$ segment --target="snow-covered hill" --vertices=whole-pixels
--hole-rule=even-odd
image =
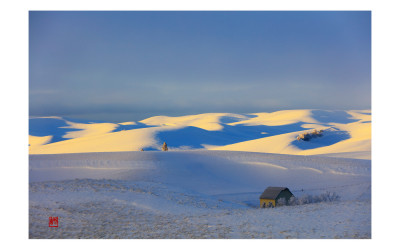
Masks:
[[[160,150],[163,142],[167,142],[170,150],[193,150],[200,149],[256,152],[301,155],[320,155],[366,159],[371,159],[371,110],[345,111],[303,110],[287,110],[268,113],[256,113],[243,115],[227,113],[211,113],[178,117],[159,116],[146,119],[139,122],[112,123],[81,121],[58,117],[50,117],[30,118],[30,130],[29,134],[30,154],[52,154],[98,152],[139,151],[143,149],[147,151]],[[323,136],[307,141],[297,141],[296,137],[300,134],[314,129],[324,130]]]
[[[30,118],[29,145],[29,238],[371,238],[371,114],[368,110],[360,111],[288,110],[269,113],[242,114],[216,113],[177,117],[157,116],[137,122],[111,123],[75,120],[58,117]],[[287,186],[299,200],[298,205],[264,209],[259,208],[259,195],[269,186]],[[315,130],[323,130],[321,137],[316,135],[308,141],[296,140],[299,134]],[[59,228],[48,228],[48,219],[53,216],[59,218]],[[341,198],[330,201],[320,198],[334,193]],[[162,142],[168,142],[169,152],[161,151]]]

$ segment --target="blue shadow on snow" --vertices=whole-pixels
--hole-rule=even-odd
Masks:
[[[66,140],[69,138],[64,138],[62,137],[71,131],[79,131],[82,129],[68,128],[63,128],[69,126],[66,122],[66,121],[55,118],[30,118],[29,121],[29,135],[36,136],[49,136],[49,135],[53,136],[50,142],[48,143],[52,143],[60,141]]]
[[[266,137],[298,131],[303,131],[307,129],[301,127],[303,123],[299,122],[294,124],[279,126],[267,126],[263,125],[251,126],[238,125],[234,126],[226,125],[222,125],[223,129],[219,131],[210,131],[191,126],[179,129],[159,132],[156,136],[159,142],[166,142],[169,147],[173,148],[188,147],[192,149],[198,149],[203,148],[203,144],[209,145],[222,146]]]
[[[292,145],[302,150],[313,149],[332,145],[344,140],[348,139],[352,138],[351,137],[348,132],[344,131],[324,131],[322,137],[312,138],[308,141],[298,140],[300,141],[294,140],[292,143]]]
[[[112,131],[110,132],[117,132],[125,130],[139,129],[143,128],[156,127],[154,126],[146,125],[146,124],[138,122],[135,123],[137,124],[131,125],[124,125],[118,124],[118,127],[116,128]]]
[[[317,110],[313,110],[312,112],[312,116],[313,118],[321,123],[337,123],[346,124],[355,122],[360,120],[354,119],[353,119],[351,115],[344,111],[331,111]]]

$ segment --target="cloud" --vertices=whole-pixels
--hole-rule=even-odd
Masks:
[[[316,108],[343,109],[371,108],[370,12],[134,12],[82,12],[35,12],[30,14],[30,115],[79,115],[108,114],[126,113],[129,118],[136,113],[138,118],[143,115],[215,112],[257,112],[281,109]]]

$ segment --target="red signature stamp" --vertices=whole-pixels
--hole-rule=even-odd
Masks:
[[[49,227],[58,227],[58,217],[49,217]]]

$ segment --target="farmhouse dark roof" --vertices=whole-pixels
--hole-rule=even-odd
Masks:
[[[262,194],[260,197],[260,199],[276,199],[281,192],[285,190],[288,190],[290,192],[287,187],[268,187]]]

